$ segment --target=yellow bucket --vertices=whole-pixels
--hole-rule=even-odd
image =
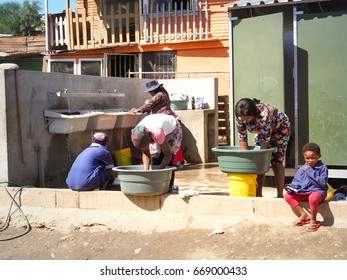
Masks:
[[[257,174],[242,174],[228,173],[227,177],[229,182],[229,192],[230,196],[246,196],[255,197],[256,195],[257,181],[256,182],[257,176]]]
[[[132,165],[131,150],[130,148],[123,148],[125,149],[117,150],[112,152],[115,158],[117,166],[121,166]]]

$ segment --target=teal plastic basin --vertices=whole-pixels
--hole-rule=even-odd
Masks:
[[[272,152],[273,152],[273,149],[262,149],[258,146],[250,146],[248,150],[243,150],[238,146],[218,146],[211,149],[216,152],[219,165],[222,172],[227,173],[250,174],[265,174],[269,170]]]
[[[113,167],[113,170],[117,172],[117,174],[120,184],[121,191],[126,194],[131,195],[160,195],[168,192],[170,184],[172,173],[177,168],[169,166],[164,169],[158,169],[158,166],[152,165],[149,170],[144,170],[143,165],[130,165],[126,166]]]

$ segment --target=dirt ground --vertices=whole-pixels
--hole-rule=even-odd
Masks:
[[[124,233],[112,231],[96,226],[80,229],[69,233],[65,233],[45,228],[34,228],[23,236],[6,241],[0,241],[0,260],[347,260],[347,229],[322,225],[315,233],[307,232],[307,226],[298,227],[261,224],[255,224],[246,220],[231,227],[222,229],[225,233],[208,236],[213,231],[203,230],[186,230],[147,234],[133,233]],[[0,239],[17,235],[24,232],[24,229],[16,228],[8,228],[0,233]]]

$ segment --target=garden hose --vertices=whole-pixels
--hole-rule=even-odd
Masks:
[[[11,201],[7,216],[5,221],[3,225],[0,225],[0,233],[9,227],[10,220],[12,215],[18,210],[26,222],[26,228],[24,232],[14,236],[4,237],[6,238],[0,238],[0,241],[5,241],[14,239],[22,236],[26,234],[31,230],[31,226],[26,216],[22,210],[20,206],[16,201],[17,194],[20,197],[21,194],[24,186],[21,186],[15,183],[11,182],[0,182],[0,186],[3,187],[8,196],[10,197]],[[2,184],[6,184],[8,188],[11,184],[19,188],[15,191],[14,196],[12,196],[5,186],[1,186]],[[13,214],[11,211],[14,204],[17,209],[13,211]],[[28,187],[33,187],[31,186],[25,186]]]

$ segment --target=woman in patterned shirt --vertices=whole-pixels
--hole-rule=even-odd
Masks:
[[[136,113],[145,114],[143,113],[152,114],[160,114],[175,115],[174,111],[170,108],[170,100],[169,95],[167,91],[163,86],[163,84],[159,84],[159,82],[155,80],[146,83],[146,88],[145,92],[147,92],[153,97],[150,99],[146,100],[146,102],[140,107],[138,109],[134,108],[130,112]]]
[[[254,133],[256,134],[254,141],[255,145],[261,147],[261,149],[274,148],[271,159],[271,166],[273,170],[277,189],[277,198],[283,198],[283,189],[285,182],[285,173],[283,163],[290,136],[290,122],[288,117],[276,107],[259,101],[261,100],[247,98],[243,98],[238,101],[235,107],[236,123],[240,147],[243,151],[249,149],[248,142],[247,132]],[[262,188],[265,174],[258,174],[257,179],[258,186],[256,192],[257,197],[262,197]]]

